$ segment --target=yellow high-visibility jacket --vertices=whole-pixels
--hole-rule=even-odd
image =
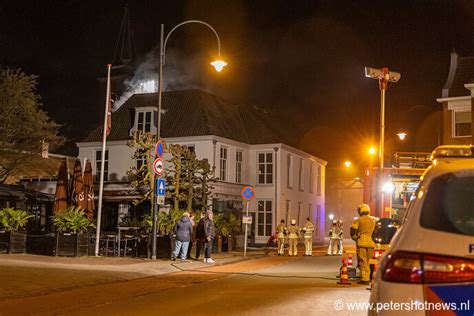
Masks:
[[[305,238],[311,238],[313,236],[314,228],[313,224],[310,222],[306,222],[303,228],[302,229]]]
[[[292,239],[295,238],[295,239],[298,238],[299,228],[295,225],[291,225],[287,228],[288,230],[288,238]]]
[[[351,227],[357,231],[357,236],[358,236],[356,240],[357,246],[361,247],[365,247],[374,248],[375,244],[372,238],[372,234],[374,230],[376,221],[375,217],[368,215],[363,215],[359,218],[354,220]]]
[[[287,229],[285,224],[281,223],[277,226],[276,233],[277,231],[277,237],[280,238],[286,238],[287,233]]]

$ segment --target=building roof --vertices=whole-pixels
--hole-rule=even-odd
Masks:
[[[451,56],[450,68],[447,80],[442,92],[442,98],[465,96],[469,95],[469,90],[464,87],[464,85],[470,83],[474,83],[474,56],[464,57],[460,57],[457,53],[453,52]]]
[[[161,118],[161,136],[165,138],[178,137],[213,135],[249,144],[284,143],[291,146],[295,145],[290,136],[287,137],[280,119],[265,111],[250,105],[236,105],[221,98],[203,91],[195,89],[179,91],[164,92],[162,96],[162,108],[166,111]],[[143,107],[156,107],[158,103],[158,93],[148,93],[146,94],[136,94],[131,97],[117,110],[112,115],[112,127],[108,137],[109,141],[131,139],[129,132],[133,125],[136,109]],[[98,142],[102,140],[102,126],[99,126],[84,139],[85,142]]]

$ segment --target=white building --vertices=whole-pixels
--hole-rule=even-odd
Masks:
[[[324,237],[325,183],[325,161],[289,145],[291,141],[285,139],[283,128],[275,128],[275,121],[271,121],[266,113],[252,106],[232,104],[218,97],[199,90],[187,90],[163,93],[163,108],[166,112],[162,115],[161,135],[165,142],[193,147],[199,159],[206,158],[215,169],[215,176],[219,179],[215,186],[213,198],[214,210],[221,211],[232,209],[239,211],[246,209],[241,196],[241,189],[247,185],[255,187],[256,198],[250,202],[249,210],[254,219],[251,229],[251,240],[257,244],[266,243],[282,218],[288,221],[295,218],[300,226],[304,223],[306,217],[310,217],[316,228],[315,241],[322,242]],[[116,225],[115,219],[119,216],[135,211],[131,201],[138,196],[129,185],[126,172],[133,165],[139,163],[132,158],[133,150],[126,145],[133,131],[138,130],[156,132],[157,94],[135,94],[119,109],[112,116],[112,128],[107,141],[104,198],[104,210],[107,214],[105,220],[110,226]],[[93,162],[95,177],[99,180],[101,149],[101,128],[97,128],[82,142],[78,143],[80,159],[88,158]]]

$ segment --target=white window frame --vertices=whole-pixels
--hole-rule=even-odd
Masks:
[[[222,181],[226,181],[227,179],[227,167],[228,151],[228,147],[221,146],[219,152],[219,179]]]
[[[273,225],[273,200],[269,199],[261,199],[257,201],[256,224],[256,235],[260,237],[269,237],[272,235]],[[263,235],[259,233],[260,227],[263,225]],[[263,211],[260,209],[261,203],[263,203]],[[268,221],[267,215],[270,214],[270,218]],[[263,220],[263,224],[260,223],[261,217]],[[269,204],[269,209],[267,208]]]
[[[293,155],[289,154],[287,156],[287,187],[291,189],[293,188]]]
[[[286,208],[285,222],[287,225],[289,220],[288,216],[289,217],[291,213],[291,200],[286,200],[285,208]]]
[[[236,150],[236,154],[235,159],[236,157],[235,166],[236,170],[235,171],[235,182],[238,183],[242,183],[243,181],[242,173],[243,167],[243,151],[241,150]]]
[[[154,112],[150,110],[144,111],[146,110],[138,110],[136,116],[136,129],[143,132],[152,132],[153,113]],[[143,115],[143,122],[140,122],[140,115]],[[147,119],[147,115],[149,115],[150,120],[148,122]],[[141,124],[141,129],[140,127]]]
[[[100,181],[101,165],[102,151],[101,149],[95,151],[95,169],[96,167],[95,174],[95,179],[98,183]],[[104,182],[108,182],[108,171],[109,155],[109,151],[110,150],[106,149],[105,154],[104,173]]]
[[[298,202],[298,209],[297,224],[299,226],[301,225],[301,221],[302,209],[302,204],[303,204],[302,202]]]
[[[472,113],[470,110],[464,109],[461,109],[457,110],[452,110],[452,138],[459,138],[472,137]],[[456,135],[456,114],[459,113],[464,113],[467,112],[470,114],[471,120],[471,133],[468,135]]]
[[[304,159],[302,158],[300,158],[299,169],[299,189],[300,191],[304,191]]]
[[[313,193],[314,179],[313,171],[313,167],[314,163],[312,162],[311,161],[309,168],[309,193]]]
[[[262,185],[269,185],[273,184],[273,171],[274,161],[273,152],[267,151],[263,152],[258,152],[257,155],[257,184]],[[263,183],[260,179],[261,174],[260,172],[260,168],[263,164]],[[264,155],[264,161],[260,163],[260,155]],[[271,162],[268,162],[267,158],[269,153],[271,156]],[[271,175],[271,177],[270,181],[266,180],[269,175]],[[271,168],[267,166],[271,164]],[[267,169],[270,169],[270,173],[269,170]]]
[[[317,191],[317,196],[321,196],[322,182],[322,169],[321,165],[318,165],[317,172],[317,181],[316,186],[317,184],[316,193]]]

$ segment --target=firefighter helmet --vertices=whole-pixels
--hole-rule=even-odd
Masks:
[[[363,203],[360,203],[358,207],[358,211],[359,215],[365,214],[369,214],[370,212],[370,208],[367,204]]]

